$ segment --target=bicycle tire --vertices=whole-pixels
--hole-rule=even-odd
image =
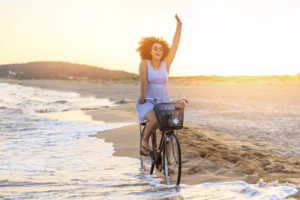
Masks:
[[[154,169],[154,155],[153,155],[155,148],[154,150],[153,139],[154,136],[152,135],[155,133],[151,134],[149,142],[149,150],[152,146],[152,153],[150,157],[151,157],[152,164],[150,169],[150,173],[152,176]]]
[[[153,172],[154,167],[154,163],[152,157],[153,156],[143,156],[140,152],[140,166],[142,171],[148,174],[152,174]],[[140,138],[140,151],[142,148],[142,141],[145,133],[146,127],[144,127],[141,133]],[[149,147],[153,146],[152,145],[152,138],[151,136],[150,141]]]
[[[173,133],[172,133],[168,135],[170,136],[165,135],[165,139],[163,161],[163,165],[165,178],[168,185],[178,185],[180,184],[181,174],[181,169],[182,165],[181,160],[181,151],[179,142],[175,134]]]

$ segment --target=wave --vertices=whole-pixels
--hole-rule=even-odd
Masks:
[[[9,108],[8,107],[2,106],[0,106],[0,110],[4,110]]]
[[[38,113],[45,113],[58,112],[58,110],[54,108],[45,108],[41,109],[35,109],[34,111]]]
[[[126,98],[124,98],[118,101],[114,102],[114,105],[119,105],[126,104],[134,101]]]
[[[55,103],[64,104],[69,102],[66,100],[58,100],[53,103]]]
[[[20,181],[19,182],[15,181],[3,180],[1,181],[0,182],[0,188],[3,187],[13,187],[28,186],[32,186],[39,185],[37,186],[46,185],[54,185],[58,183],[52,182],[36,182]]]

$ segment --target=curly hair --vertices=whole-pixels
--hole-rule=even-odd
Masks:
[[[153,36],[151,37],[145,37],[141,38],[141,39],[138,44],[139,44],[138,48],[135,50],[140,53],[140,57],[142,60],[147,59],[151,60],[152,58],[151,54],[150,53],[152,49],[153,44],[155,43],[159,43],[162,45],[163,49],[162,61],[166,56],[167,56],[170,50],[170,46],[167,41],[162,38],[158,38]]]

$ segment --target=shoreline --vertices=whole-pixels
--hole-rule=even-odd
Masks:
[[[265,182],[272,182],[278,180],[280,184],[287,182],[300,185],[300,157],[275,154],[267,150],[262,150],[267,143],[254,144],[251,140],[247,141],[233,135],[226,135],[211,131],[202,126],[192,123],[186,122],[184,128],[177,134],[181,145],[183,162],[182,177],[181,183],[190,185],[208,182],[220,182],[243,181],[250,183],[256,183],[260,179],[264,179]],[[108,98],[116,102],[122,103],[118,106],[85,111],[83,111],[95,120],[110,122],[135,122],[135,124],[116,129],[100,132],[94,136],[104,139],[105,141],[114,143],[115,156],[122,156],[135,158],[139,159],[139,130],[137,116],[135,109],[136,86],[135,83],[128,83],[124,84],[116,82],[110,83],[93,83],[73,81],[45,80],[0,80],[0,82],[12,83],[21,85],[68,92],[77,92],[83,96],[93,96],[96,98]],[[257,149],[258,145],[262,145],[262,149]]]
[[[99,132],[92,137],[102,138],[106,142],[113,143],[114,151],[113,156],[118,156],[129,157],[139,159],[139,140],[136,138],[139,138],[139,133],[138,124],[133,112],[130,113],[130,109],[126,106],[114,106],[116,107],[102,108],[94,110],[85,111],[86,114],[91,116],[93,120],[98,121],[103,121],[111,123],[120,123],[118,122],[134,123],[134,124],[115,129],[112,129],[101,132]]]

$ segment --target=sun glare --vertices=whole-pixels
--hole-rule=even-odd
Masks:
[[[91,14],[87,13],[80,13],[78,19],[80,25],[87,26],[93,25],[95,21],[95,19]]]
[[[137,0],[121,1],[123,0],[107,1],[92,0],[88,1],[79,0],[73,1],[47,0],[43,1],[30,0],[36,4],[24,2],[17,5],[11,1],[7,0],[7,3],[0,6],[0,12],[4,17],[0,17],[0,24],[4,27],[0,34],[1,41],[0,50],[0,64],[41,60],[60,60],[105,67],[110,69],[127,71],[137,73],[140,60],[136,50],[138,41],[141,37],[148,36],[162,37],[171,43],[176,26],[174,15],[176,12],[183,21],[182,34],[177,54],[172,66],[171,75],[177,76],[184,75],[281,75],[288,74],[293,75],[300,72],[299,64],[300,42],[299,9],[300,3],[285,1],[268,2],[264,4],[259,1],[254,1],[246,4],[241,1],[230,1],[225,4],[217,4],[213,1],[177,1],[167,0],[163,1],[155,0],[150,4]],[[24,19],[20,20],[20,16],[24,16]]]

